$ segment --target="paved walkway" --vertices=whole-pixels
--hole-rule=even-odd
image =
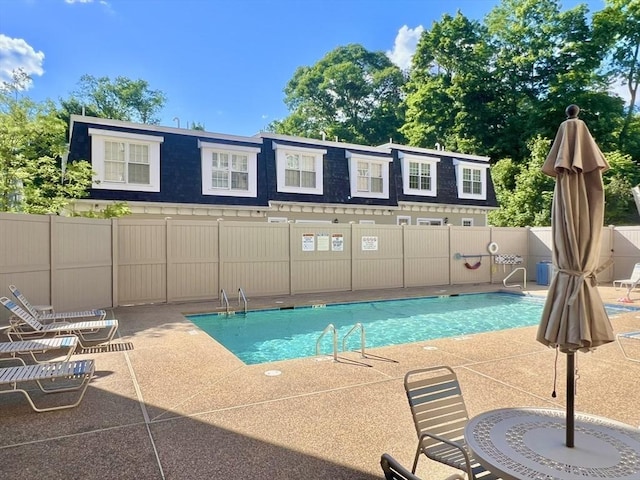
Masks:
[[[363,366],[357,353],[340,354],[340,362],[311,358],[247,366],[186,320],[183,314],[210,311],[219,308],[218,302],[119,308],[109,313],[120,320],[120,337],[111,352],[96,352],[74,357],[96,358],[96,374],[81,405],[71,410],[35,414],[19,395],[0,395],[0,479],[244,479],[367,480],[382,477],[378,459],[384,451],[410,466],[417,442],[401,381],[406,371],[435,364],[450,364],[459,375],[470,416],[496,407],[529,406],[564,408],[565,356],[557,358],[558,398],[552,398],[555,352],[535,342],[536,326],[376,349],[367,361],[372,367]],[[637,400],[640,381],[640,364],[625,360],[615,343],[601,347],[594,353],[578,355],[579,378],[575,410],[608,417],[637,426],[640,422]],[[425,288],[249,299],[250,308],[496,290],[499,286],[478,286]],[[611,320],[616,332],[640,329],[640,312],[615,317]],[[438,479],[453,472],[423,458],[417,470],[420,477]],[[607,303],[616,303],[622,292],[603,286],[600,292]],[[546,291],[533,284],[530,293],[544,296]],[[264,375],[268,370],[280,370],[281,376]]]

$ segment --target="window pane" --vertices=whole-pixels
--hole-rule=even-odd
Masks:
[[[246,155],[238,155],[234,154],[233,156],[232,154],[232,170],[233,170],[241,172],[247,172],[248,168],[248,160]]]
[[[414,189],[418,189],[419,187],[419,177],[416,175],[411,175],[409,178],[409,188]]]
[[[382,177],[382,164],[372,163],[370,164],[370,168],[371,176],[374,177]]]
[[[148,151],[148,145],[130,144],[129,147],[129,162],[134,163],[145,164],[149,164]]]
[[[371,178],[371,192],[380,193],[384,192],[383,191],[383,179],[381,178]]]
[[[124,162],[125,150],[125,144],[120,142],[115,142],[105,141],[105,161]]]
[[[285,186],[299,187],[300,185],[300,172],[296,170],[285,170]]]
[[[425,190],[431,190],[431,178],[426,176],[424,176],[420,178],[420,189]]]
[[[136,164],[130,163],[128,166],[128,183],[146,184],[150,184],[150,178],[149,165],[140,164]]]
[[[357,191],[368,192],[369,190],[369,178],[365,176],[359,176],[357,182]]]
[[[286,166],[287,169],[298,169],[300,168],[300,164],[299,157],[297,154],[286,154],[287,165]]]
[[[312,156],[306,155],[302,155],[300,161],[300,169],[304,171],[315,171],[315,158]]]
[[[244,190],[248,190],[248,173],[232,172],[231,176],[232,182],[231,189]]]
[[[115,182],[124,182],[124,163],[117,162],[105,161],[105,180]]]
[[[316,186],[316,179],[315,172],[301,172],[301,185],[299,186],[306,188],[315,188]]]
[[[221,171],[212,171],[212,188],[228,189],[228,176],[227,172]]]

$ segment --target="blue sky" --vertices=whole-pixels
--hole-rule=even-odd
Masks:
[[[458,9],[467,17],[480,20],[499,2],[494,0],[104,0],[0,0],[0,81],[6,81],[13,68],[22,67],[34,78],[28,94],[33,100],[68,98],[83,74],[147,80],[151,89],[162,90],[168,99],[161,114],[161,125],[182,126],[196,122],[204,124],[206,131],[253,136],[272,121],[288,116],[283,90],[298,66],[311,66],[336,47],[358,42],[370,51],[384,51],[400,66],[406,66],[422,28],[428,28],[445,13],[455,14]],[[562,0],[564,10],[585,2],[592,12],[604,8],[604,0]]]

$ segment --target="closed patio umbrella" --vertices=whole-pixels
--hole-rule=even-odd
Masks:
[[[613,330],[597,287],[596,277],[598,266],[604,215],[604,197],[602,173],[610,167],[593,139],[585,123],[577,118],[579,108],[573,104],[567,108],[568,119],[561,124],[549,154],[542,168],[543,173],[556,178],[552,209],[552,227],[553,261],[556,272],[550,285],[537,334],[537,341],[567,354],[567,447],[574,447],[574,384],[575,352],[586,351],[615,340]]]

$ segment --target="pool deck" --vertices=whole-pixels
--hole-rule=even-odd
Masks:
[[[365,480],[382,478],[378,460],[384,451],[410,467],[417,441],[402,383],[404,374],[411,369],[440,364],[451,365],[458,374],[470,416],[495,408],[522,406],[564,408],[565,384],[565,356],[558,356],[557,398],[552,398],[555,352],[535,342],[536,326],[372,349],[366,359],[355,352],[340,353],[338,363],[328,357],[300,359],[246,366],[182,315],[219,310],[217,302],[123,307],[108,313],[120,321],[119,336],[110,350],[76,355],[72,358],[94,358],[97,372],[81,404],[73,409],[36,414],[19,394],[0,395],[0,478],[18,479],[302,479]],[[604,416],[636,426],[640,425],[640,411],[637,401],[640,385],[640,364],[625,360],[615,342],[588,354],[578,354],[579,380],[577,386],[576,411]],[[399,298],[501,290],[501,285],[469,285],[255,298],[248,298],[251,309],[375,299]],[[640,329],[640,311],[611,318],[615,333]],[[423,478],[443,478],[454,471],[422,458],[417,473]],[[624,292],[605,286],[599,288],[605,303],[616,303]],[[546,296],[545,287],[531,284],[528,293]],[[640,292],[632,292],[633,306],[640,306]],[[55,402],[55,394],[42,399]],[[275,370],[282,372],[275,376],[265,374]]]

